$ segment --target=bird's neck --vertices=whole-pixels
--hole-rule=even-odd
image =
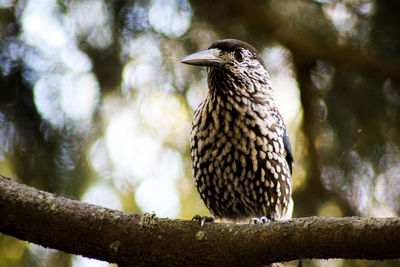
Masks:
[[[231,107],[235,109],[240,113],[245,114],[249,110],[258,110],[263,113],[277,110],[274,99],[274,93],[268,78],[263,81],[254,80],[246,82],[237,80],[236,83],[232,82],[235,79],[229,78],[222,78],[209,75],[208,78],[208,84],[209,90],[207,98],[211,102],[222,107],[228,108]]]

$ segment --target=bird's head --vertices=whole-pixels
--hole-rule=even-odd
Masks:
[[[221,91],[234,95],[239,93],[247,95],[257,93],[257,91],[264,90],[266,86],[269,87],[269,76],[262,58],[259,52],[252,46],[242,41],[234,39],[226,39],[213,42],[208,50],[203,51],[192,54],[182,59],[181,62],[189,65],[204,66],[208,67],[208,77],[209,89],[212,91]]]

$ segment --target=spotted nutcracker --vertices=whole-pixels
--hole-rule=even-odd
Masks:
[[[262,58],[258,51],[252,46],[242,41],[230,39],[216,41],[206,50],[187,56],[181,62],[186,64],[207,67],[208,92],[206,98],[199,106],[195,112],[192,126],[190,148],[192,160],[194,183],[203,201],[213,216],[224,219],[239,221],[257,218],[263,218],[255,221],[262,222],[266,219],[286,219],[291,217],[293,208],[291,180],[293,157],[290,143],[284,122],[275,103],[273,90],[271,86],[269,76]]]

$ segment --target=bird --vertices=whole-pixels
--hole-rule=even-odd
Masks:
[[[203,223],[214,218],[237,222],[249,220],[258,223],[291,218],[293,209],[292,190],[292,177],[293,153],[285,124],[276,104],[268,71],[261,55],[254,47],[247,43],[236,39],[215,40],[208,49],[184,57],[180,63],[206,67],[208,90],[205,98],[194,112],[190,140],[190,151],[192,163],[192,173],[195,186],[212,217],[201,217]]]

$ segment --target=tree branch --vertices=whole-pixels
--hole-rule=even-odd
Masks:
[[[208,223],[201,228],[198,223],[187,221],[156,218],[151,215],[140,215],[117,211],[61,197],[26,186],[8,178],[0,176],[0,232],[28,241],[67,252],[116,263],[132,265],[166,265],[181,266],[189,264],[194,265],[240,265],[255,266],[280,261],[287,261],[302,258],[347,258],[370,259],[388,259],[400,257],[400,218],[365,218],[355,217],[337,218],[315,217],[303,218],[260,225],[247,225],[219,223]]]

